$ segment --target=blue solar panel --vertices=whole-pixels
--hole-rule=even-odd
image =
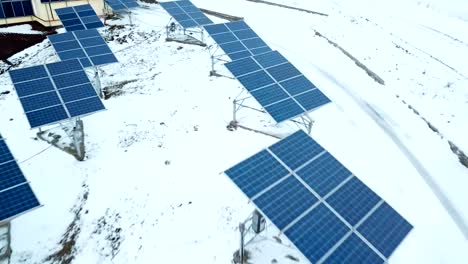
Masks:
[[[1,177],[0,178],[0,191],[4,190],[8,188],[12,187],[21,183],[26,182],[26,180],[23,175],[15,160],[10,160],[10,162],[2,163],[0,166]]]
[[[344,236],[351,231],[347,226],[324,205],[321,204],[301,219],[301,220],[285,231],[285,234],[298,249],[313,263],[315,263],[325,254]]]
[[[297,69],[290,63],[277,51],[270,51],[261,54],[246,58],[234,60],[225,64],[228,69],[242,84],[250,93],[267,85],[275,84],[288,94],[289,100],[279,96],[276,102],[271,101],[272,96],[267,93],[253,95],[262,106],[273,118],[277,122],[285,121],[315,109],[330,102],[329,98],[327,97],[319,90]],[[222,48],[233,43],[241,43],[239,42],[228,42],[219,45]],[[258,97],[265,96],[266,98]],[[268,101],[268,104],[263,103]]]
[[[402,241],[412,228],[410,224],[322,147],[303,131],[298,131],[228,170],[225,173],[255,204],[262,213],[277,226],[312,263],[383,263]]]
[[[286,176],[289,172],[266,151],[263,151],[258,154],[248,159],[234,167],[226,171],[226,174],[250,197],[254,196],[271,184]]]
[[[99,28],[104,26],[93,9],[88,3],[84,5],[80,5],[72,7],[59,8],[55,10],[66,30],[70,32],[71,31],[89,29]]]
[[[327,202],[341,215],[352,225],[355,226],[370,210],[374,208],[381,199],[371,190],[363,183],[355,177],[350,180],[332,195],[328,199],[327,197]]]
[[[2,164],[6,162],[10,161],[14,159],[12,155],[8,149],[8,148],[4,140],[3,139],[0,139],[0,164]],[[1,135],[0,137],[1,138]]]
[[[48,37],[61,60],[78,59],[82,62],[82,67],[86,67],[102,65],[118,62],[111,50],[96,29],[91,29],[87,30],[82,30],[55,35],[48,36]]]
[[[189,1],[174,1],[170,2],[160,2],[161,7],[167,11],[183,28],[188,28],[206,25],[213,24],[213,22],[207,17],[194,5]]]
[[[33,67],[34,72],[29,68],[14,70],[10,71],[10,75],[14,81],[14,85],[31,127],[33,128],[55,123],[74,117],[92,113],[104,109],[102,104],[81,65],[79,61],[75,59]],[[36,73],[41,72],[46,74],[46,78],[27,80],[21,76],[31,72]],[[33,74],[32,78],[43,75]],[[101,58],[101,56],[91,57],[94,58]]]
[[[37,199],[28,184],[22,184],[20,186],[0,192],[0,221],[3,220],[10,219],[20,214],[37,207],[40,205]]]
[[[15,216],[39,205],[38,201],[27,183],[27,181],[17,163],[10,151],[4,139],[0,137],[0,222]]]
[[[209,25],[204,26],[205,29],[226,54],[229,57],[233,60],[235,60],[263,53],[271,50],[263,40],[259,38],[257,34],[243,21],[239,21],[235,22],[231,22],[223,24]],[[259,49],[254,52],[253,49]]]
[[[342,263],[351,264],[357,264],[370,263],[375,264],[384,263],[384,260],[381,258],[371,249],[359,238],[355,234],[351,234],[329,257],[325,260],[324,264],[344,264]]]
[[[263,213],[270,216],[270,220],[281,230],[307,210],[319,200],[309,191],[294,177],[291,176],[254,200],[254,202]]]
[[[316,142],[310,139],[310,137],[305,133],[296,133],[273,145],[269,148],[274,154],[290,168],[293,170],[295,170],[302,165],[311,160],[319,154],[325,150]]]
[[[289,97],[287,93],[276,84],[274,84],[260,89],[256,89],[250,93],[256,98],[259,103],[266,106],[270,104],[274,103],[278,101],[283,100]]]
[[[106,4],[110,6],[114,11],[128,10],[132,8],[139,7],[138,3],[134,0],[105,0]]]
[[[326,196],[327,194],[352,175],[350,171],[339,163],[331,154],[327,152],[313,160],[308,164],[299,170],[297,171],[297,175],[302,179],[322,197]]]
[[[274,84],[274,81],[266,72],[262,71],[258,71],[253,73],[244,75],[240,77],[238,77],[238,79],[245,88],[249,91],[251,91],[264,87],[268,85]]]
[[[397,247],[410,231],[412,229],[412,225],[403,218],[389,205],[387,203],[383,203],[363,224],[358,227],[358,231],[385,256],[388,257],[392,254]]]

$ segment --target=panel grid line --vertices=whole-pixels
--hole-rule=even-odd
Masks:
[[[52,82],[51,82],[58,97],[61,102],[62,105],[69,119],[70,118],[71,118],[70,112],[69,111],[65,104],[65,103],[60,93],[59,92],[57,87],[55,81],[54,82],[51,74],[49,70],[46,66],[43,66],[45,69],[49,77]]]

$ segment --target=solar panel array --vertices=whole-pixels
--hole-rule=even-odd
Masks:
[[[89,80],[80,62],[76,59],[66,60],[66,61],[31,67],[10,71],[9,73],[29,122],[32,129],[38,127],[59,122],[66,119],[87,115],[105,109],[101,101]]]
[[[277,51],[272,51],[266,53],[232,61],[225,65],[229,70],[255,98],[270,115],[274,118],[276,122],[281,122],[296,117],[330,102],[329,98],[327,97],[297,69]]]
[[[32,5],[31,0],[0,0],[0,19],[5,18],[16,17],[29,16],[34,15],[33,9]]]
[[[110,63],[118,62],[116,58],[104,40],[96,29],[91,29],[87,30],[81,30],[48,36],[48,38],[57,52],[61,60],[75,59],[79,59],[83,67],[87,67],[107,64]]]
[[[8,220],[22,213],[37,207],[40,205],[37,199],[23,174],[6,143],[0,134],[0,222]]]
[[[233,167],[224,173],[253,201],[260,211],[276,225],[312,263],[384,263],[390,256],[413,227],[391,207],[330,154],[304,132],[299,131],[284,139]]]
[[[205,29],[221,48],[225,52],[227,56],[233,60],[235,60],[264,53],[273,50],[243,21],[235,21],[237,22],[232,22],[221,24],[208,25],[204,26]]]
[[[94,10],[90,4],[86,4],[84,5],[80,5],[71,7],[59,8],[55,10],[61,21],[66,30],[69,31],[81,30],[99,28],[104,26]]]
[[[128,10],[134,8],[139,7],[139,4],[134,0],[104,0],[106,1],[104,2],[112,8],[112,10],[117,11]]]
[[[214,23],[207,17],[194,5],[190,1],[186,0],[181,1],[161,2],[160,4],[180,25],[184,28],[188,28],[206,25]]]

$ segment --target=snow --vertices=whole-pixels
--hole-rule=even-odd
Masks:
[[[8,75],[0,74],[0,88],[13,92],[0,96],[0,128],[4,136],[41,202],[44,206],[12,221],[12,263],[53,263],[46,258],[60,249],[59,242],[72,222],[78,229],[73,263],[228,263],[239,244],[238,224],[246,218],[254,208],[243,194],[222,172],[275,142],[275,138],[241,129],[232,132],[225,129],[232,119],[232,101],[241,91],[239,81],[223,78],[209,77],[211,48],[164,42],[165,26],[170,18],[158,5],[145,5],[132,15],[135,26],[129,27],[127,15],[119,20],[109,20],[108,24],[125,25],[123,29],[100,29],[120,63],[101,67],[100,74],[103,87],[123,84],[122,94],[104,101],[107,111],[84,118],[87,159],[80,163],[71,156],[34,138],[36,131],[30,130]],[[414,1],[407,3],[401,1],[378,5],[362,0],[362,5],[339,1],[308,1],[280,0],[275,2],[327,13],[327,17],[239,0],[198,0],[193,2],[200,7],[244,17],[249,24],[270,46],[283,54],[334,101],[311,114],[315,121],[312,136],[411,223],[415,227],[390,258],[390,263],[464,263],[468,256],[468,242],[424,179],[387,133],[393,133],[412,153],[430,174],[467,223],[468,217],[465,189],[468,184],[468,170],[450,150],[447,140],[451,140],[468,154],[466,117],[468,113],[467,70],[463,67],[468,51],[466,22],[458,17],[462,8],[451,9],[441,1],[430,0],[431,9]],[[252,252],[252,263],[298,263],[285,257],[290,255],[307,264],[306,260],[282,235],[280,244],[272,237],[280,234],[272,224],[249,244],[247,249]],[[292,122],[276,125],[268,115],[245,109],[237,113],[240,124],[283,137],[299,129]],[[22,60],[20,68],[59,60],[46,40],[12,57],[10,61]],[[314,30],[336,42],[385,80],[385,85],[378,84],[340,51],[315,34]],[[439,130],[444,138],[433,132],[421,118],[408,108],[408,103]],[[370,109],[379,117],[386,130],[373,119]],[[260,108],[253,99],[247,104]],[[218,64],[217,70],[223,71],[223,66]]]
[[[43,34],[43,32],[39,31],[33,30],[31,25],[27,24],[23,24],[21,25],[17,25],[0,28],[0,34],[3,33],[8,33],[27,34]]]

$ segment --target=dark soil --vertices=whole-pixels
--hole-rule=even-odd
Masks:
[[[6,60],[13,55],[25,49],[43,41],[49,34],[56,34],[55,28],[48,28],[43,26],[37,22],[28,22],[20,24],[27,24],[31,25],[33,30],[44,32],[41,34],[28,34],[6,33],[0,33],[0,60],[4,60],[7,64],[8,63]],[[14,25],[15,24],[11,24],[7,27]],[[5,25],[0,27],[6,27]]]

